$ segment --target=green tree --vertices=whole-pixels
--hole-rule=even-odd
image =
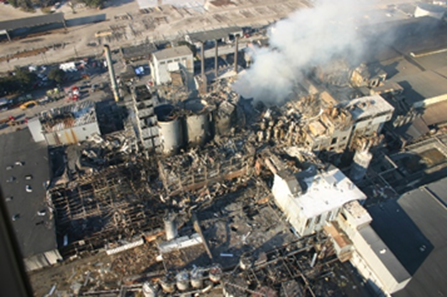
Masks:
[[[48,76],[49,79],[54,81],[58,83],[60,83],[64,80],[65,76],[65,72],[63,70],[56,68],[54,68],[49,71]]]
[[[32,87],[36,80],[36,75],[28,71],[17,67],[13,73],[11,73],[7,76],[0,78],[0,95],[4,95],[17,93],[21,93],[28,90]]]
[[[103,8],[104,4],[105,4],[106,0],[80,0],[88,6],[94,8]]]
[[[8,2],[13,6],[17,8],[21,8],[27,11],[30,11],[34,9],[31,0],[12,0]]]
[[[17,81],[21,84],[23,88],[28,88],[32,86],[32,85],[36,80],[36,76],[35,74],[30,72],[28,69],[24,69],[17,67],[15,69],[15,75],[14,75]]]

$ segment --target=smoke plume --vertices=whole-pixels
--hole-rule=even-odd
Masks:
[[[287,99],[304,72],[316,66],[323,66],[335,58],[348,54],[350,62],[359,61],[365,51],[364,37],[358,28],[360,19],[362,23],[366,20],[364,16],[366,7],[359,3],[364,1],[352,0],[316,0],[313,8],[298,10],[286,19],[279,21],[268,30],[269,47],[250,49],[254,62],[246,72],[242,73],[234,84],[233,89],[246,98],[252,98],[268,103],[278,103]]]

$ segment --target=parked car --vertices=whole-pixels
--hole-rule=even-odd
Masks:
[[[29,193],[32,192],[32,187],[30,185],[26,185],[25,189],[27,190],[25,191]]]
[[[15,221],[19,219],[20,218],[20,214],[16,213],[18,214],[14,214],[12,217],[12,221]]]
[[[33,178],[34,177],[30,174],[25,176],[25,180],[32,180]]]
[[[15,181],[17,179],[13,176],[10,177],[10,178],[6,180],[7,183],[11,183]]]
[[[13,165],[8,165],[6,168],[6,170],[12,170],[13,169]]]

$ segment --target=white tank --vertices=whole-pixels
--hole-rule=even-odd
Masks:
[[[210,113],[207,108],[207,104],[205,101],[197,100],[189,100],[185,102],[184,107],[189,113],[186,117],[186,133],[189,147],[201,146],[205,144],[211,137],[210,120]]]
[[[420,17],[429,16],[438,19],[442,19],[444,15],[445,11],[445,8],[441,6],[425,3],[419,3],[415,10],[414,15],[416,17]]]
[[[168,213],[163,219],[165,227],[166,240],[168,241],[173,239],[177,237],[178,233],[178,231],[176,223],[176,218],[175,214],[171,213]]]
[[[174,108],[172,105],[166,105],[160,105],[155,108],[155,113],[157,116],[159,131],[160,138],[162,147],[162,153],[165,155],[170,155],[178,153],[179,149],[184,145],[183,136],[182,121],[177,116],[173,114]]]
[[[175,290],[175,284],[174,280],[170,277],[166,276],[167,277],[161,278],[159,282],[164,292],[169,293],[173,293]]]
[[[373,156],[372,155],[369,151],[363,150],[359,150],[361,151],[356,151],[351,168],[350,175],[351,180],[355,182],[362,180],[366,173]]]
[[[150,283],[146,282],[143,285],[142,290],[144,297],[155,297],[157,296],[157,292],[156,290]]]
[[[179,291],[184,291],[188,290],[189,286],[189,273],[186,271],[181,271],[183,272],[179,272],[176,276],[176,284]]]
[[[221,270],[220,266],[217,265],[213,267],[209,270],[209,278],[212,282],[216,283],[220,282],[222,275],[222,268]]]
[[[191,286],[195,289],[201,289],[203,286],[203,273],[201,269],[197,268],[192,271],[191,272]]]

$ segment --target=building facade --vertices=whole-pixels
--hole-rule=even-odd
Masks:
[[[193,76],[194,68],[193,55],[189,47],[185,46],[181,46],[179,47],[169,48],[158,51],[152,54],[152,59],[150,63],[151,71],[154,80],[157,85],[166,84],[172,82],[171,73],[175,72],[179,72],[184,75],[186,80]]]

